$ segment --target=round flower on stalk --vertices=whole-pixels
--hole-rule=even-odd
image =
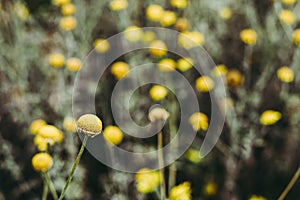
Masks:
[[[219,64],[221,65],[217,65],[211,70],[211,74],[216,77],[219,76],[226,76],[227,72],[228,72],[227,67],[223,64]]]
[[[151,21],[160,21],[164,13],[164,9],[159,5],[154,4],[149,6],[148,6],[146,10],[146,14],[147,18]]]
[[[238,86],[242,85],[244,81],[244,77],[239,71],[235,69],[230,69],[232,70],[229,70],[226,77],[227,81],[227,85],[232,88],[238,87]]]
[[[177,64],[176,65],[177,69],[178,69],[183,72],[188,70],[193,67],[193,60],[190,58],[181,58],[177,60]]]
[[[190,200],[192,199],[191,192],[191,184],[188,182],[183,182],[183,183],[172,188],[170,191],[169,199],[172,200]]]
[[[150,43],[150,45],[149,50],[150,54],[157,57],[161,57],[167,54],[167,47],[165,43],[163,41],[159,40],[155,40]]]
[[[29,129],[31,133],[35,135],[38,134],[39,129],[43,126],[48,124],[43,120],[42,119],[38,119],[33,121],[32,122],[30,125]]]
[[[76,6],[74,4],[70,3],[68,4],[66,4],[61,7],[61,13],[64,15],[73,15],[76,11]]]
[[[194,163],[199,163],[201,162],[200,151],[195,149],[189,149],[185,154],[186,158],[190,161]]]
[[[210,77],[206,76],[203,76],[199,77],[196,81],[196,86],[197,90],[199,90],[201,92],[207,92],[211,90],[211,88],[212,90],[214,86],[214,82]]]
[[[120,142],[121,144],[121,142],[123,138],[123,134],[121,130],[116,126],[115,126],[109,125],[111,126],[108,126],[104,129],[103,134],[104,139],[110,144],[114,145],[118,145]]]
[[[92,114],[83,114],[77,121],[77,130],[81,133],[85,134],[91,137],[94,137],[100,134],[102,130],[102,122],[96,115]]]
[[[94,47],[96,51],[96,52],[100,53],[104,53],[108,51],[110,49],[110,45],[108,41],[104,39],[101,38],[97,39],[94,43]]]
[[[158,171],[154,171],[150,169],[146,168],[142,168],[136,173],[135,177],[137,190],[141,193],[145,193],[146,194],[154,191],[156,188],[160,183],[160,175]]]
[[[188,49],[198,46],[202,45],[203,44],[205,39],[202,33],[195,31],[191,32],[187,31],[179,34],[178,39],[178,43],[180,46],[185,48]]]
[[[48,144],[49,144],[46,139],[39,135],[37,135],[35,136],[33,141],[38,150],[42,151],[46,151],[48,148]]]
[[[124,32],[124,36],[127,40],[132,42],[136,42],[142,39],[143,35],[143,32],[141,28],[136,26],[130,26],[126,28]]]
[[[294,23],[295,22],[295,18],[293,12],[292,12],[289,10],[284,10],[280,11],[279,15],[279,19],[284,23],[290,25]]]
[[[158,66],[159,70],[165,72],[174,71],[176,67],[176,62],[172,59],[168,58],[164,58],[166,59],[161,59],[163,60],[159,61]]]
[[[167,95],[168,91],[167,90],[164,86],[158,85],[154,85],[150,90],[149,95],[150,93],[150,97],[155,101],[158,101],[164,99]]]
[[[128,7],[128,3],[127,0],[112,0],[109,5],[110,9],[114,11],[118,11],[123,10]]]
[[[163,15],[160,21],[161,25],[165,27],[170,26],[174,24],[175,24],[177,17],[175,13],[176,12],[170,11],[164,11]]]
[[[151,41],[155,40],[156,36],[154,32],[150,31],[146,31],[143,35],[143,36],[142,40],[147,43],[149,42],[153,42]]]
[[[51,145],[62,142],[62,141],[64,138],[63,132],[59,130],[59,129],[52,125],[45,125],[41,127],[38,132],[38,135],[42,137]]]
[[[35,170],[41,172],[45,172],[49,170],[52,166],[53,164],[53,160],[51,156],[47,153],[38,153],[34,155],[32,159],[32,165]]]
[[[240,36],[241,40],[246,44],[250,45],[254,45],[256,44],[257,36],[256,32],[252,29],[245,29],[241,31]]]
[[[288,66],[284,66],[280,68],[277,71],[277,77],[283,82],[289,83],[293,81],[294,79],[294,74],[293,70],[289,67]]]
[[[293,39],[296,45],[300,46],[300,29],[296,29],[295,31],[294,29],[293,35]]]
[[[61,6],[65,5],[70,3],[71,0],[52,0],[52,2],[54,5]]]
[[[197,112],[195,113],[194,113],[190,116],[189,121],[189,122],[192,126],[195,131],[206,130],[208,129],[208,125],[209,125],[208,121],[208,117],[203,113],[201,112]]]
[[[115,63],[114,63],[111,68],[111,73],[119,80],[123,78],[128,74],[129,70],[129,65],[127,63],[120,61]]]
[[[63,126],[64,130],[69,131],[67,132],[75,133],[77,129],[76,128],[76,120],[72,117],[65,117],[63,122]]]
[[[77,22],[76,18],[72,16],[64,16],[66,17],[62,17],[60,21],[59,25],[61,29],[66,31],[70,31],[76,28]]]
[[[59,53],[54,53],[50,55],[49,54],[48,60],[50,65],[56,68],[59,68],[63,66],[65,62],[65,56],[64,58],[63,54]]]
[[[170,3],[173,7],[178,8],[182,8],[180,9],[185,8],[187,7],[187,0],[171,0]]]
[[[219,14],[222,19],[227,20],[231,18],[232,17],[232,13],[230,9],[228,7],[224,7],[219,10]]]
[[[217,186],[214,182],[211,182],[207,183],[204,187],[204,194],[207,196],[214,196],[216,194],[217,190]]]
[[[80,70],[82,63],[80,59],[75,57],[70,57],[72,58],[67,59],[66,63],[66,67],[69,71],[74,72],[78,71],[79,70]]]
[[[189,24],[188,20],[185,18],[178,18],[178,19],[175,24],[175,29],[181,32],[186,31],[188,30]]]
[[[250,196],[251,197],[247,200],[268,200],[262,196],[254,195]]]
[[[281,119],[281,113],[277,111],[271,110],[267,110],[263,112],[260,117],[260,123],[264,125],[270,125],[274,124],[279,120]]]
[[[283,4],[288,5],[292,5],[298,0],[281,0]]]
[[[19,1],[15,3],[14,3],[13,7],[14,11],[15,12],[17,17],[22,20],[25,21],[28,19],[29,15],[29,11],[26,5],[22,3]]]
[[[151,110],[148,115],[148,119],[152,122],[154,122],[160,120],[164,120],[164,121],[168,119],[169,115],[169,111],[168,113],[165,109],[156,107],[156,108],[151,109]]]

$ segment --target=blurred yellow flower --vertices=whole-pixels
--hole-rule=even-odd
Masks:
[[[113,64],[111,68],[111,72],[118,80],[124,78],[128,74],[129,70],[129,65],[127,63],[120,61],[118,61]]]
[[[264,125],[270,125],[275,124],[279,119],[280,121],[281,115],[281,113],[277,111],[271,110],[267,110],[263,112],[260,117],[260,123]]]
[[[164,11],[162,17],[160,21],[161,25],[165,27],[170,26],[174,24],[175,24],[177,17],[175,13],[176,12],[170,11]]]
[[[186,31],[179,34],[178,39],[178,44],[182,47],[186,48],[187,49],[197,46],[201,45],[203,44],[205,39],[204,38],[203,34],[199,32],[195,31],[191,32]]]
[[[297,30],[294,30],[293,34],[293,38],[296,45],[297,44],[299,47],[300,45],[300,29],[295,29]]]
[[[252,29],[245,29],[241,31],[240,36],[241,40],[246,44],[250,45],[254,45],[256,44],[257,36],[256,32]]]
[[[146,14],[147,18],[151,21],[160,21],[164,13],[164,9],[159,5],[154,4],[149,6],[148,6],[146,10]]]
[[[189,182],[183,182],[183,183],[179,185],[174,187],[170,190],[169,199],[172,200],[190,200],[192,199],[191,192],[191,187]]]
[[[158,85],[154,85],[150,90],[149,95],[150,93],[150,97],[155,101],[157,101],[161,100],[166,97],[168,92],[166,88],[164,86]]]
[[[78,71],[81,67],[82,63],[80,59],[75,57],[70,57],[72,58],[67,59],[66,63],[66,67],[69,71],[74,72]]]
[[[73,133],[77,131],[76,126],[76,120],[72,117],[65,117],[63,122],[63,126],[64,130],[69,131],[67,132],[71,132]]]
[[[104,129],[103,134],[104,139],[110,144],[114,145],[118,145],[122,140],[123,138],[123,134],[121,130],[116,126],[115,126],[109,125],[111,126],[108,126]]]
[[[127,0],[112,0],[109,5],[110,9],[114,11],[119,11],[124,9],[127,8],[128,4]]]
[[[143,35],[143,32],[141,28],[136,26],[130,26],[126,28],[124,32],[124,37],[128,40],[132,42],[136,42],[142,39]]]
[[[188,70],[193,67],[193,60],[190,58],[181,58],[177,60],[177,64],[176,65],[177,69],[178,69],[183,72]]]
[[[227,74],[226,78],[227,84],[229,87],[234,88],[239,86],[243,84],[244,80],[244,77],[239,71],[235,69],[232,69],[228,71]]]
[[[40,172],[44,172],[48,170],[52,167],[53,163],[53,160],[51,156],[47,153],[39,153],[35,154],[32,158],[32,165],[35,170]]]
[[[181,32],[186,31],[188,30],[189,24],[188,20],[185,18],[178,18],[178,19],[175,24],[175,29]]]
[[[40,119],[39,119],[32,121],[32,123],[30,125],[29,129],[31,133],[36,135],[41,127],[45,125],[47,125],[47,124],[44,120]]]
[[[155,40],[156,36],[154,32],[150,31],[146,31],[143,35],[143,36],[142,40],[147,43],[149,42],[153,42],[151,41]]]
[[[211,182],[207,183],[204,187],[204,194],[207,196],[214,196],[216,194],[217,190],[217,186],[214,182]]]
[[[141,193],[149,193],[154,191],[156,187],[160,184],[160,175],[158,171],[154,171],[150,169],[146,168],[142,168],[136,173],[135,177],[137,190]]]
[[[37,135],[33,138],[35,139],[33,140],[35,145],[38,149],[38,150],[42,151],[46,151],[48,148],[48,141],[47,143],[46,139],[39,135]]]
[[[52,53],[54,54],[49,55],[48,60],[50,65],[56,68],[62,67],[63,66],[65,61],[65,57],[62,54],[58,53]]]
[[[295,18],[293,13],[289,10],[282,10],[281,12],[280,10],[279,17],[279,18],[283,23],[288,24],[293,24],[295,22]]]
[[[219,76],[224,76],[226,75],[228,71],[226,66],[223,64],[219,64],[221,65],[217,65],[211,70],[211,74],[216,77]]]
[[[101,133],[102,129],[102,122],[96,115],[92,114],[83,114],[77,121],[77,129],[82,133],[87,135],[91,137],[94,137]]]
[[[280,68],[277,71],[277,77],[283,82],[284,82],[288,83],[293,81],[294,79],[294,74],[293,70],[289,67],[288,66],[284,66]]]
[[[187,150],[187,151],[185,155],[188,160],[194,163],[198,163],[201,162],[200,151],[199,151],[195,149],[191,149]]]
[[[103,53],[107,52],[110,48],[110,45],[108,41],[104,39],[100,39],[102,38],[98,39],[94,42],[94,44],[95,50],[99,53]]]
[[[159,61],[158,66],[159,70],[165,72],[174,71],[176,67],[176,62],[172,59],[168,58],[164,58],[166,59],[161,59],[163,60]]]
[[[51,145],[62,142],[62,141],[64,137],[63,133],[59,129],[52,125],[45,125],[41,127],[38,132],[38,135],[42,137]]]
[[[71,0],[52,0],[52,2],[54,5],[61,6],[67,4],[69,4]]]
[[[187,6],[187,0],[171,0],[170,3],[173,7],[180,8],[186,8]]]
[[[75,29],[76,25],[77,25],[77,21],[75,17],[71,16],[64,16],[66,17],[62,17],[60,21],[59,25],[61,29],[66,31],[70,31],[74,29]]]
[[[211,90],[211,88],[212,90],[214,86],[214,82],[210,77],[206,76],[203,76],[199,77],[196,81],[196,88],[201,92],[207,92]]]
[[[151,42],[150,45],[149,51],[151,55],[159,57],[161,57],[167,54],[167,49],[166,45],[163,41],[159,40],[155,40]]]
[[[74,4],[70,3],[68,4],[66,4],[61,7],[61,13],[64,15],[73,15],[76,11],[76,6]]]
[[[208,119],[208,118],[204,113],[200,112],[196,112],[192,114],[189,119],[189,122],[192,126],[195,131],[206,130],[208,129],[208,124],[209,126]]]
[[[230,9],[228,7],[224,7],[219,10],[219,14],[222,19],[227,20],[231,18],[232,17],[232,13]]]
[[[13,7],[14,11],[19,19],[23,20],[24,21],[28,19],[29,15],[29,11],[26,5],[22,3],[19,1],[17,2],[13,5]]]
[[[297,1],[295,0],[281,0],[283,4],[288,5],[292,5]]]
[[[262,196],[253,195],[247,200],[268,200]]]
[[[151,110],[148,115],[148,119],[152,122],[159,120],[167,120],[168,116],[169,118],[169,114],[165,109],[157,107],[152,109]]]

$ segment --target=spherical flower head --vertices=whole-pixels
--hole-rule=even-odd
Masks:
[[[176,62],[172,59],[168,58],[164,58],[166,59],[161,59],[163,60],[159,61],[158,66],[159,70],[165,72],[167,72],[174,71],[176,67]]]
[[[189,119],[189,122],[192,126],[195,131],[206,130],[208,129],[208,118],[204,113],[200,112],[196,112],[192,114]]]
[[[26,21],[28,19],[29,15],[29,11],[26,5],[18,1],[19,2],[17,2],[13,5],[13,9],[16,14],[18,18],[24,21]]]
[[[76,131],[76,120],[72,117],[65,117],[63,122],[63,126],[64,130],[69,131],[67,132],[75,133]]]
[[[155,101],[158,101],[164,99],[167,95],[168,91],[167,90],[164,86],[158,85],[154,85],[150,90],[149,95],[150,93],[150,97]]]
[[[114,11],[118,11],[123,10],[128,7],[128,3],[127,0],[112,0],[109,5],[110,9]]]
[[[211,74],[216,77],[220,76],[224,76],[226,75],[228,71],[226,66],[223,64],[219,64],[221,65],[217,65],[212,69]]]
[[[296,29],[293,33],[293,39],[296,45],[300,46],[300,29]]]
[[[127,40],[132,42],[136,42],[142,39],[143,35],[143,32],[141,28],[136,26],[130,26],[126,28],[124,32],[124,36]]]
[[[48,143],[46,139],[39,135],[37,135],[35,136],[33,141],[38,150],[42,151],[46,151],[48,148]]]
[[[38,153],[34,155],[32,159],[32,165],[35,170],[41,172],[45,172],[49,170],[52,166],[53,164],[53,160],[51,156],[47,153]]]
[[[185,155],[188,160],[194,163],[200,163],[201,161],[200,152],[198,150],[194,149],[189,149],[186,153]]]
[[[62,17],[59,23],[59,25],[62,30],[69,31],[74,30],[77,24],[77,21],[75,17],[71,16],[64,16],[66,17]]]
[[[156,36],[154,32],[150,31],[146,31],[143,35],[143,39],[142,37],[143,42],[148,43],[153,41],[154,39],[155,41]]]
[[[289,10],[283,10],[281,11],[280,11],[279,15],[279,19],[284,23],[290,25],[294,23],[295,22],[295,18],[293,13]]]
[[[78,72],[76,71],[80,70],[82,63],[80,59],[75,57],[70,57],[72,58],[67,59],[66,63],[66,67],[69,71],[74,72]]]
[[[102,38],[98,39],[94,42],[94,47],[96,51],[96,52],[100,53],[104,53],[108,51],[110,49],[110,45],[108,41],[104,39],[100,39]]]
[[[173,7],[183,9],[181,8],[186,8],[187,6],[187,0],[171,0],[171,2],[170,2]]]
[[[146,194],[154,191],[156,187],[160,184],[160,175],[158,171],[154,171],[150,169],[146,168],[142,168],[144,169],[141,169],[136,173],[135,178],[137,185],[137,190],[141,193],[142,193]]]
[[[159,40],[155,40],[150,43],[149,51],[152,56],[161,57],[167,54],[167,49],[166,45],[163,41]]]
[[[232,88],[234,88],[242,85],[244,81],[244,77],[238,70],[234,69],[230,70],[229,70],[227,74],[226,81],[227,79],[227,85]]]
[[[185,18],[178,18],[178,19],[175,24],[175,29],[181,32],[186,31],[187,31],[189,27],[189,23],[187,19]]]
[[[59,68],[63,66],[65,61],[65,58],[62,54],[58,53],[54,53],[50,55],[49,54],[48,60],[50,65],[56,68]]]
[[[148,6],[146,10],[146,14],[147,18],[151,21],[160,21],[161,17],[162,18],[164,11],[164,9],[159,5],[154,4],[149,6]]]
[[[120,61],[115,63],[114,63],[111,68],[111,73],[119,80],[123,78],[128,74],[129,70],[129,65],[127,63]]]
[[[214,86],[214,82],[210,77],[206,76],[203,76],[199,77],[196,81],[196,86],[197,90],[199,90],[201,92],[207,92],[211,90],[211,88],[212,90]]]
[[[274,124],[279,120],[281,119],[281,113],[277,111],[271,110],[267,110],[263,112],[260,117],[260,123],[264,125],[270,125]]]
[[[85,134],[91,137],[94,137],[100,134],[102,130],[102,122],[96,115],[92,114],[83,114],[77,121],[77,130],[81,133]]]
[[[68,15],[73,15],[76,11],[76,6],[74,4],[70,3],[68,4],[66,4],[61,7],[61,12],[62,14],[67,16]]]
[[[109,125],[111,126],[108,126],[104,129],[103,134],[104,139],[110,144],[113,145],[117,145],[121,142],[123,138],[123,134],[121,130],[116,126],[115,126]]]
[[[166,121],[168,119],[169,115],[169,114],[166,110],[162,108],[157,107],[152,109],[151,110],[148,115],[148,119],[152,122],[158,121],[161,120]]]
[[[224,7],[219,10],[219,14],[222,19],[227,20],[231,18],[232,17],[232,13],[230,9],[228,7]]]
[[[277,77],[283,82],[289,83],[293,81],[294,79],[294,74],[293,70],[289,67],[288,66],[284,66],[280,68],[277,71]]]
[[[175,24],[177,17],[175,13],[176,12],[170,11],[165,11],[164,10],[163,15],[160,21],[161,25],[165,27],[171,26],[171,25]]]
[[[192,69],[193,64],[193,60],[190,58],[181,58],[177,60],[177,64],[176,65],[177,69],[178,69],[183,72],[189,70],[191,67]]]
[[[206,184],[204,188],[204,194],[207,196],[214,196],[216,194],[217,190],[217,186],[214,182],[210,182]]]
[[[39,129],[43,126],[48,124],[43,120],[42,119],[38,119],[33,121],[32,122],[30,125],[29,129],[31,133],[35,135],[38,134]]]
[[[172,200],[190,200],[192,199],[191,194],[191,186],[189,182],[183,182],[183,183],[179,185],[174,187],[170,190],[170,194],[169,199]]]
[[[251,200],[268,200],[262,196],[254,195],[253,195],[248,199]]]
[[[65,5],[70,3],[71,0],[52,0],[52,2],[54,5],[61,6]]]
[[[252,29],[245,29],[241,31],[240,36],[241,40],[246,44],[250,45],[254,45],[256,44],[257,36],[256,32]]]
[[[297,1],[295,0],[281,0],[283,4],[288,5],[292,5]]]
[[[185,31],[187,32],[183,32],[178,35],[178,44],[182,47],[188,49],[198,46],[203,44],[205,39],[204,40],[204,35],[202,33],[195,31],[191,32]]]
[[[59,129],[52,125],[45,125],[41,127],[38,132],[38,135],[42,137],[51,145],[62,142],[62,141],[64,138],[63,132],[59,130]]]

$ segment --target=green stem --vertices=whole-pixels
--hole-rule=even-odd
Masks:
[[[162,148],[163,144],[163,136],[161,130],[158,134],[158,142],[157,146],[158,154],[158,161],[160,176],[161,183],[160,184],[160,188],[161,200],[164,200],[165,198],[166,193],[166,189],[164,177],[164,167],[163,169],[164,161]]]
[[[56,192],[55,188],[47,172],[43,172],[44,179],[49,188],[54,200],[58,200],[58,196]]]
[[[42,200],[47,200],[48,190],[48,185],[46,180],[44,176],[43,175],[44,185],[42,197]]]
[[[300,175],[300,165],[292,178],[289,183],[279,197],[278,200],[284,200],[286,196],[291,189],[294,185],[298,179]]]
[[[86,142],[87,142],[88,137],[89,136],[85,135],[79,152],[75,161],[73,165],[72,169],[70,173],[63,189],[59,198],[59,200],[62,200],[69,185],[71,181],[74,174],[76,168],[80,160],[84,150]]]

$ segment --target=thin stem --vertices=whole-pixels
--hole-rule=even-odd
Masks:
[[[289,183],[279,197],[278,200],[284,200],[286,196],[291,189],[294,185],[298,179],[300,175],[300,165],[292,178]]]
[[[158,134],[158,142],[157,146],[158,154],[158,161],[160,176],[161,183],[160,184],[160,188],[161,200],[164,200],[165,198],[166,193],[166,189],[164,177],[164,167],[163,169],[164,161],[162,148],[163,144],[163,137],[162,132],[161,130]]]
[[[69,185],[69,184],[71,181],[76,168],[80,160],[84,150],[86,142],[87,142],[88,137],[89,136],[85,135],[79,152],[75,161],[73,165],[72,169],[70,173],[63,189],[59,198],[59,200],[62,200]]]
[[[49,188],[54,200],[58,200],[58,196],[56,192],[55,188],[47,172],[45,172],[43,173],[44,179]]]
[[[48,185],[45,177],[43,175],[44,185],[42,197],[42,200],[47,200],[48,190]]]

